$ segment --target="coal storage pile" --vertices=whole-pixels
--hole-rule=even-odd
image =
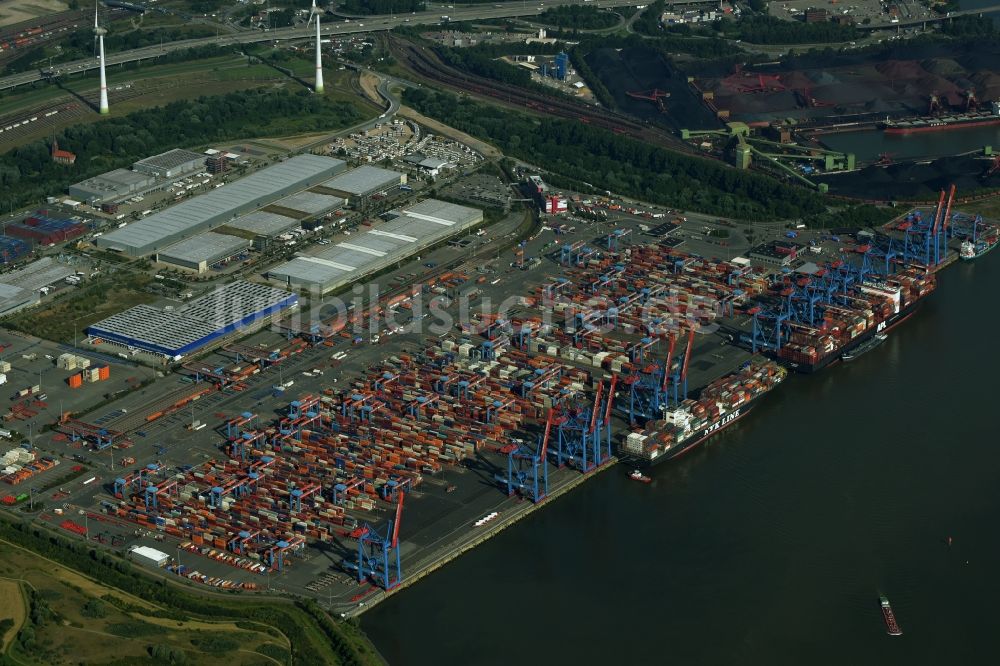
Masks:
[[[686,75],[656,51],[649,48],[625,48],[620,50],[608,48],[595,50],[586,56],[586,61],[608,90],[621,111],[646,121],[663,126],[675,131],[682,128],[693,129],[719,129],[722,125],[704,105],[688,84]],[[662,113],[654,102],[629,96],[629,92],[638,93],[649,92],[655,90],[667,92],[671,95],[663,100],[666,111]]]

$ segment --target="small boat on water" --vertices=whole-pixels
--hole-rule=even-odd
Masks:
[[[842,359],[846,362],[851,361],[872,350],[886,340],[888,336],[885,334],[877,334],[850,351],[846,352],[842,355]]]
[[[884,594],[880,594],[880,601],[883,618],[888,635],[895,636],[902,635],[902,631],[898,624],[888,598]]]
[[[636,469],[629,475],[629,479],[643,483],[650,483],[652,479],[648,476],[644,475],[640,470]]]

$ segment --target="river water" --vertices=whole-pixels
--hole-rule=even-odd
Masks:
[[[987,145],[992,146],[995,152],[1000,150],[1000,125],[994,125],[938,132],[922,133],[907,135],[888,135],[879,130],[870,130],[824,135],[819,138],[823,144],[834,150],[854,153],[859,161],[866,162],[877,160],[881,154],[887,153],[896,161],[914,158],[928,158],[959,154],[971,151],[980,151]]]
[[[850,364],[835,366],[816,376],[793,376],[744,420],[685,458],[653,468],[654,484],[628,482],[623,466],[605,472],[364,615],[361,624],[390,663],[410,666],[463,664],[800,664],[995,664],[995,600],[1000,592],[1000,532],[995,524],[1000,507],[1000,443],[993,424],[1000,364],[995,342],[1000,318],[989,290],[1000,288],[1000,253],[946,270],[936,293],[879,348]],[[880,590],[891,598],[905,636],[886,636],[877,603]]]

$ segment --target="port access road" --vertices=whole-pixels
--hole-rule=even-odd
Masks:
[[[636,5],[636,0],[594,0],[588,3],[577,0],[550,0],[546,3],[526,2],[508,2],[491,5],[457,6],[453,9],[441,5],[432,10],[407,14],[377,15],[361,18],[340,20],[327,18],[321,25],[322,35],[329,36],[389,30],[396,27],[408,25],[428,25],[442,23],[444,15],[454,22],[539,15],[546,9],[566,5],[582,5],[609,8]],[[312,28],[302,26],[263,31],[250,31],[204,38],[182,40],[106,55],[108,66],[150,59],[170,52],[208,45],[222,46],[310,38],[315,34]],[[0,91],[50,78],[86,72],[99,66],[96,57],[55,65],[51,69],[35,70],[0,78]]]

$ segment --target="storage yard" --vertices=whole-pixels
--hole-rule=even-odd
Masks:
[[[69,289],[87,276],[69,263],[82,255],[118,280],[135,280],[136,304],[87,318],[84,341],[71,347],[4,333],[1,382],[11,385],[1,480],[1,504],[29,513],[69,534],[127,554],[135,562],[197,586],[311,596],[343,616],[360,612],[620,460],[640,467],[673,458],[742,418],[792,371],[813,372],[869,348],[934,293],[940,268],[996,244],[997,226],[957,211],[954,188],[932,209],[908,212],[882,229],[810,231],[788,223],[746,225],[619,199],[546,189],[521,166],[526,182],[516,185],[476,169],[483,158],[464,145],[426,135],[420,127],[395,123],[333,146],[356,160],[398,165],[399,171],[309,153],[275,161],[260,151],[250,174],[223,184],[201,176],[228,171],[228,154],[168,151],[87,183],[89,204],[129,200],[181,178],[183,202],[134,215],[142,219],[108,232],[43,213],[13,224],[6,238],[36,244],[73,242],[71,251],[0,279],[1,306],[8,312],[37,305],[55,288]],[[676,141],[648,124],[621,130],[659,142]],[[439,196],[470,202],[466,207],[420,193],[433,180]],[[692,98],[685,76],[671,72],[672,84]],[[190,197],[183,176],[197,173],[191,187],[208,192]],[[350,305],[334,297],[354,287]]]
[[[637,205],[549,192],[570,201],[568,213],[550,218],[528,241],[497,256],[490,244],[420,251],[422,268],[376,242],[417,243],[415,228],[439,230],[441,240],[482,220],[478,210],[431,200],[401,208],[348,242],[319,250],[320,267],[363,258],[391,269],[378,277],[379,300],[339,318],[323,309],[310,311],[311,324],[296,315],[244,339],[230,338],[160,382],[154,398],[132,393],[83,417],[62,418],[56,436],[35,437],[38,450],[58,461],[71,445],[101,478],[67,488],[61,506],[87,510],[92,530],[123,537],[124,547],[147,547],[168,556],[136,559],[221,589],[272,589],[315,596],[339,612],[355,613],[422,574],[616,461],[630,425],[649,435],[629,440],[639,453],[670,446],[669,426],[650,428],[662,414],[690,408],[709,430],[756,398],[739,368],[763,354],[793,366],[822,366],[905,314],[934,289],[932,268],[948,264],[962,238],[996,232],[985,222],[952,214],[950,199],[874,236],[760,229],[782,259],[774,266],[725,221],[678,217]],[[217,327],[244,319],[249,311],[220,295],[176,309],[98,324],[87,334],[173,354],[220,333]],[[511,237],[519,215],[486,229],[492,244]],[[910,268],[879,276],[889,256],[904,257]],[[687,400],[712,382],[714,401]],[[356,275],[330,274],[344,286],[368,271],[355,265]],[[945,229],[934,222],[945,215],[955,221]],[[139,321],[156,324],[139,333]]]

